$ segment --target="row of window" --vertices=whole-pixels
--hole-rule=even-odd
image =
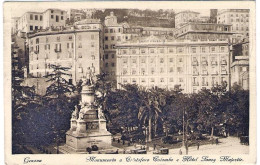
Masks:
[[[64,20],[64,17],[62,16],[59,17],[59,15],[56,15],[55,19],[56,17],[55,21],[58,22],[60,21],[58,20]],[[51,15],[51,19],[54,19],[54,15]]]
[[[115,44],[111,44],[113,45],[110,45],[110,48],[109,45],[105,45],[105,49],[110,49],[108,48],[112,49],[115,49]]]
[[[195,66],[199,65],[198,61],[196,57],[193,57],[192,65]],[[211,57],[211,65],[216,65],[218,64],[216,59],[215,57]],[[222,57],[220,61],[221,64],[226,65],[227,63],[226,59],[224,58],[226,57]],[[206,57],[202,57],[201,63],[203,64],[206,63],[206,64],[208,63],[206,59]],[[135,64],[137,63],[137,59],[136,58],[132,58],[134,59],[131,59],[131,63]],[[166,61],[165,58],[160,58],[159,61],[160,63],[164,63]],[[128,63],[128,59],[124,58],[122,60],[123,64],[124,64]],[[150,58],[150,63],[155,63],[156,58]],[[146,63],[146,58],[141,58],[140,61],[142,63]],[[169,62],[172,63],[174,62],[174,58],[169,58]],[[179,57],[181,58],[178,58],[178,62],[183,62],[183,58]],[[107,58],[105,59],[108,59],[108,55]]]
[[[105,54],[105,59],[109,59],[109,54]],[[115,55],[113,54],[111,54],[111,58],[114,59]]]
[[[51,13],[54,13],[54,10],[51,10]],[[63,15],[63,13],[65,12],[61,11],[61,15]]]
[[[55,48],[54,51],[57,52],[61,52],[61,43],[57,44],[55,44]],[[73,49],[74,47],[74,43],[67,43],[67,49]],[[50,50],[51,47],[50,44],[45,44],[44,47],[45,50]],[[95,43],[93,41],[91,44],[91,47],[95,47]],[[30,52],[33,52],[34,50],[34,48],[32,47],[30,47]],[[79,43],[78,48],[82,48],[82,43]],[[35,47],[38,48],[37,54],[38,52],[39,54],[39,45],[35,45],[37,46]],[[39,42],[38,43],[36,42],[38,44]]]
[[[41,15],[36,15],[30,14],[30,20],[41,21],[43,20],[43,16]],[[59,15],[56,15],[56,22],[59,22],[59,17],[60,19],[60,20],[64,20],[64,16],[60,16],[60,18]],[[51,15],[51,19],[54,19],[54,15]]]
[[[95,35],[93,33],[90,37],[91,40],[94,40],[95,39]],[[56,41],[60,42],[61,40],[60,36],[57,36],[56,39]],[[40,40],[40,38],[36,38],[36,44],[39,44]],[[82,36],[80,35],[78,35],[78,40],[81,41],[82,41]],[[71,35],[67,37],[69,38],[67,39],[72,40],[73,38],[73,36]],[[50,42],[49,41],[49,39],[47,36],[45,39],[46,43]],[[30,40],[30,43],[33,44],[33,40]],[[37,28],[39,27],[37,26],[36,26]]]
[[[91,60],[95,60],[96,59],[93,51],[91,54]],[[65,56],[68,56],[65,58],[72,58],[73,55],[71,54],[73,53],[69,53]],[[83,58],[83,56],[81,52],[79,53],[78,54],[78,59]],[[45,59],[49,59],[49,54],[45,54],[45,58],[44,56]],[[61,59],[61,55],[59,54],[57,54],[56,58],[59,59]],[[39,60],[38,54],[35,58],[35,60]],[[30,60],[33,61],[33,57],[31,55]],[[113,66],[114,68],[114,63]]]
[[[111,65],[111,67],[115,67],[115,63],[112,62]],[[105,63],[105,67],[109,67],[109,63]]]
[[[227,51],[227,47],[220,47],[219,52],[217,47],[210,47],[210,49],[207,47],[200,47],[202,48],[196,47],[192,47],[190,51],[192,53],[205,53],[212,52],[210,53],[222,52],[222,53]],[[134,49],[130,50],[126,49],[122,49],[119,51],[119,55],[120,53],[123,54],[139,54],[139,49]],[[185,48],[180,47],[178,48],[169,48],[168,51],[168,53],[175,53],[177,49],[177,53],[183,53],[185,49]],[[156,51],[160,53],[166,53],[167,51],[164,49],[158,49],[160,50],[154,49],[149,49],[149,53],[152,54],[156,53]],[[140,53],[143,54],[148,53],[148,50],[146,49],[140,49]]]
[[[42,21],[43,17],[42,15],[36,15],[30,14],[30,20],[34,20],[39,21],[37,20]]]
[[[249,22],[249,21],[248,17],[247,19],[232,19],[231,17],[230,22]]]
[[[42,28],[42,26],[36,26],[30,25],[30,31],[37,30],[41,30]]]
[[[133,75],[137,75],[138,70],[134,68],[132,68],[130,73],[127,71],[130,69],[124,68],[122,70],[122,74],[125,75],[129,75],[129,74]],[[166,68],[159,68],[158,73],[173,73],[175,68],[176,67],[169,67],[167,71],[166,72]],[[211,70],[210,74],[213,75],[218,75],[218,68],[212,67]],[[228,72],[226,67],[221,67],[221,71],[220,74],[225,74],[225,76]],[[144,75],[148,73],[146,68],[141,68],[139,74]],[[151,66],[149,74],[155,74],[156,72],[156,68],[152,67]],[[182,73],[184,72],[184,68],[182,67],[177,67],[177,73]],[[209,75],[209,73],[207,69],[205,69],[201,71],[201,75]],[[199,71],[195,68],[194,70],[193,68],[193,74],[194,76],[198,76],[199,75]],[[108,63],[106,63],[106,67],[108,67]],[[114,63],[112,63],[113,65],[114,68]]]
[[[238,16],[245,17],[249,17],[249,14],[231,14],[228,16],[233,17],[233,16],[236,17],[240,17]],[[224,16],[225,18],[225,15]]]
[[[141,78],[140,81],[140,83],[147,83],[145,82],[155,83],[156,78],[151,78],[147,79],[145,78]],[[168,81],[169,82],[174,82],[174,78],[159,78],[159,82],[163,83]],[[209,86],[208,79],[206,77],[202,77],[201,84],[201,86]],[[137,83],[137,79],[133,78],[132,78],[130,82],[129,79],[124,78],[122,81],[124,82],[122,83]],[[212,77],[211,80],[211,85],[213,86],[218,84],[217,78],[216,77]],[[193,79],[193,83],[192,81],[193,86],[199,86],[199,83],[197,79]],[[181,78],[176,79],[175,77],[175,81],[179,83],[183,83],[185,79]],[[226,82],[226,77],[221,77],[221,83],[224,82]]]
[[[240,31],[238,30],[245,31],[249,31],[249,28],[247,27],[238,27],[238,23],[236,27],[233,27],[232,25],[232,30],[235,30]]]
[[[105,29],[105,33],[114,33],[118,32],[121,33],[122,31],[122,29],[120,28],[116,28],[118,29],[112,28],[114,29]]]

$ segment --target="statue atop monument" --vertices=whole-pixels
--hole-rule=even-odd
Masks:
[[[106,121],[105,116],[103,112],[103,107],[96,105],[95,95],[94,80],[93,81],[94,73],[94,69],[88,66],[85,79],[83,79],[81,94],[81,100],[79,101],[79,105],[76,105],[71,117],[71,128],[67,131],[66,136],[66,144],[67,148],[71,149],[77,152],[85,152],[87,147],[91,147],[93,140],[97,143],[96,145],[100,148],[111,148],[111,133],[107,131],[106,125]]]
[[[94,77],[93,73],[94,74],[92,69],[89,68],[91,67],[88,67],[86,73],[86,79],[85,84],[91,86],[89,85],[93,85],[93,75]]]

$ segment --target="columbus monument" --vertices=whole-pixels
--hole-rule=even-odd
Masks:
[[[94,94],[95,94],[93,83],[93,77],[90,70],[86,76],[86,78],[82,85],[81,98],[80,105],[76,106],[72,114],[71,119],[71,124],[70,129],[66,133],[66,143],[65,147],[73,152],[86,152],[86,148],[89,147],[91,148],[94,145],[98,146],[99,149],[107,149],[111,147],[111,133],[107,131],[106,124],[106,120],[101,108],[95,104]]]

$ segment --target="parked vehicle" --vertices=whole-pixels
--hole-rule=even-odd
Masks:
[[[167,148],[162,148],[154,152],[152,153],[154,154],[163,154],[161,155],[169,154],[169,149]]]

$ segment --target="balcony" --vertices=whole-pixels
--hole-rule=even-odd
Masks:
[[[222,60],[221,63],[221,65],[227,65],[227,61],[226,60]]]
[[[199,74],[199,72],[193,72],[193,76],[198,76]]]
[[[200,62],[203,64],[201,65],[208,65],[208,63],[209,62],[205,61]]]
[[[202,86],[208,86],[208,82],[204,82],[203,81]]]
[[[226,70],[222,70],[224,71],[221,71],[221,75],[227,75],[227,71]]]
[[[192,66],[198,66],[198,61],[193,61],[192,64]]]
[[[34,53],[35,54],[39,54],[39,50],[35,50]]]
[[[211,75],[218,75],[218,72],[216,71],[214,72],[212,72]]]
[[[208,75],[208,72],[206,71],[202,71],[202,73],[200,74],[204,75]]]
[[[212,82],[211,85],[214,86],[218,86],[218,82]]]
[[[57,53],[60,53],[61,51],[61,49],[55,49],[53,50]]]
[[[211,65],[218,65],[217,61],[211,61]]]
[[[199,82],[193,82],[193,86],[199,86]]]

